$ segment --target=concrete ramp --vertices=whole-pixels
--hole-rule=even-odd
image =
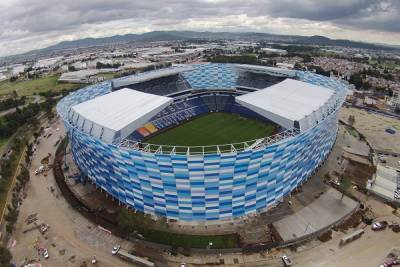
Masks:
[[[339,221],[355,209],[359,204],[345,195],[341,200],[342,194],[335,189],[331,188],[310,204],[297,212],[282,219],[272,224],[285,242],[295,240],[311,234],[323,229]]]

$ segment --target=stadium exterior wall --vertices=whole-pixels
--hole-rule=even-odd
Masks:
[[[77,129],[69,123],[67,113],[72,103],[86,100],[108,92],[111,88],[110,83],[104,83],[78,91],[62,100],[57,108],[67,128],[74,160],[84,174],[96,184],[115,198],[133,208],[149,214],[187,221],[200,221],[227,220],[256,212],[261,212],[275,205],[286,195],[312,175],[329,153],[335,141],[338,127],[337,120],[337,109],[312,129],[257,150],[203,155],[182,155],[156,154],[138,150],[122,148],[112,144],[107,144]],[[301,79],[319,83],[316,74],[301,73]]]

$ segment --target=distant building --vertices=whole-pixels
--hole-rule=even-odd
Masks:
[[[88,83],[95,82],[99,81],[98,77],[93,77],[99,74],[99,70],[94,69],[92,70],[84,70],[69,72],[63,73],[60,77],[58,81],[60,82],[73,83]]]
[[[7,80],[7,76],[5,74],[1,73],[0,74],[0,81],[2,81]]]
[[[42,69],[40,68],[50,69],[55,67],[61,64],[63,57],[53,57],[55,58],[50,58],[38,60],[33,66],[34,69]]]
[[[368,181],[367,185],[367,189],[379,196],[388,200],[396,202],[400,204],[400,169],[388,166],[383,166],[385,165],[379,163],[377,166],[377,170],[376,173],[372,179]]]
[[[393,111],[395,111],[400,110],[400,90],[393,90],[393,95],[390,99],[389,103]]]
[[[376,105],[377,101],[374,99],[367,96],[365,96],[364,100],[364,104],[369,105]]]
[[[27,67],[26,65],[18,64],[16,66],[15,64],[12,68],[11,72],[12,76],[17,76],[22,73],[24,72]]]
[[[147,68],[153,66],[157,65],[156,64],[151,62],[140,62],[134,63],[136,62],[131,62],[129,63],[125,63],[122,67],[121,65],[120,69],[127,70],[134,70]]]
[[[87,69],[88,68],[88,64],[85,62],[79,61],[72,64],[72,66],[77,70]]]
[[[282,49],[266,48],[261,48],[262,51],[268,54],[274,54],[283,55],[287,55],[288,52],[287,51]]]
[[[154,60],[159,61],[181,62],[183,62],[191,59],[193,59],[201,54],[203,49],[189,49],[183,52],[171,53],[160,54],[152,56]]]
[[[278,62],[277,64],[276,62],[276,67],[284,69],[294,69],[294,64],[286,63],[282,63]]]

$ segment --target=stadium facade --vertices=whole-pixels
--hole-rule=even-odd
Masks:
[[[299,185],[306,181],[324,161],[335,142],[338,128],[337,113],[345,99],[347,88],[340,80],[317,75],[310,72],[281,70],[267,67],[229,64],[205,64],[201,65],[178,66],[122,78],[90,86],[72,93],[62,99],[56,107],[68,131],[73,158],[83,175],[116,199],[134,209],[153,215],[184,221],[203,221],[224,220],[264,211],[274,206]],[[281,126],[276,135],[237,144],[225,144],[218,146],[198,147],[161,146],[143,143],[146,137],[200,115],[216,111],[224,111],[271,121]],[[135,102],[136,96],[129,99],[129,92],[120,88],[153,95],[163,95],[159,107],[151,107],[139,114],[140,120],[134,117],[142,103]],[[85,105],[91,109],[96,105],[99,98],[99,105],[110,103],[106,114],[100,118],[85,112]],[[116,101],[107,101],[108,96],[115,95],[120,91],[124,91],[124,104],[114,105]],[[123,126],[113,123],[121,118],[117,116],[130,117]],[[295,92],[316,92],[303,99]],[[323,96],[314,106],[306,103],[314,102],[319,94]],[[266,105],[256,101],[264,96]],[[288,86],[283,86],[287,80],[291,80]],[[275,99],[269,105],[268,98]],[[302,89],[292,88],[298,84]],[[282,90],[287,93],[283,98]],[[312,107],[303,109],[303,105]],[[137,110],[130,110],[137,105]],[[275,110],[269,107],[275,105]],[[113,108],[119,111],[113,113]]]

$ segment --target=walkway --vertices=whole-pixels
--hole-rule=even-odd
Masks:
[[[329,227],[332,223],[337,222],[357,208],[358,203],[345,195],[341,200],[342,194],[335,189],[331,188],[320,196],[320,197],[310,204],[295,213],[284,218],[274,223],[272,223],[284,241],[289,241],[301,238],[325,228]]]

